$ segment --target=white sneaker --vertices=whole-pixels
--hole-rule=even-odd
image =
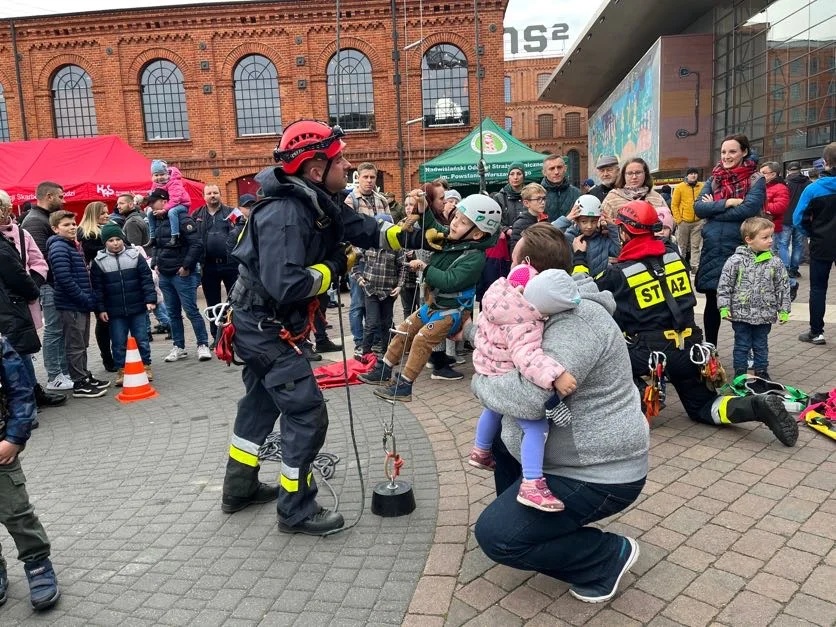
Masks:
[[[177,347],[173,347],[169,354],[164,358],[164,362],[175,362],[188,356],[187,350]]]
[[[198,360],[203,361],[212,360],[212,353],[207,345],[203,344],[204,345],[198,345],[197,352]]]
[[[58,374],[53,380],[49,381],[46,387],[47,391],[69,391],[73,390],[73,381],[63,374]]]

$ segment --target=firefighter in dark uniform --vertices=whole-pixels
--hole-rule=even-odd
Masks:
[[[279,529],[284,532],[320,535],[342,528],[344,521],[342,515],[319,506],[315,499],[317,492],[311,466],[325,440],[328,424],[327,409],[309,364],[300,349],[311,328],[319,298],[348,269],[347,246],[349,242],[363,248],[399,249],[410,236],[409,247],[421,247],[419,231],[408,235],[402,227],[357,214],[337,198],[345,187],[347,170],[353,166],[343,157],[342,129],[311,120],[300,120],[287,126],[273,155],[279,166],[266,168],[255,177],[266,197],[252,208],[249,219],[232,254],[239,264],[239,277],[230,297],[235,335],[233,342],[235,352],[244,363],[242,378],[247,392],[239,402],[223,488],[222,510],[235,512],[251,504],[268,502],[278,497]],[[258,450],[280,415],[282,458],[278,489],[258,481]]]
[[[688,416],[693,420],[708,424],[728,424],[755,421],[764,423],[785,446],[794,446],[798,435],[797,423],[788,415],[780,398],[773,395],[759,395],[743,397],[716,395],[701,379],[700,368],[690,360],[690,347],[703,341],[702,330],[695,324],[694,309],[696,302],[687,267],[674,246],[654,236],[662,227],[655,208],[645,201],[636,200],[626,204],[619,211],[615,220],[623,246],[617,262],[593,279],[601,290],[608,290],[614,295],[617,307],[614,317],[625,336],[630,354],[633,374],[641,392],[647,384],[640,378],[649,372],[649,359],[652,351],[664,352],[666,359],[665,373],[668,381],[673,384]],[[586,264],[586,245],[580,237],[574,241],[574,272],[588,272]]]

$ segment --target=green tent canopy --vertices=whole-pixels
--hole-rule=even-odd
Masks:
[[[542,163],[545,155],[530,148],[506,132],[490,119],[486,117],[483,121],[482,128],[483,153],[486,164],[486,183],[505,183],[510,164],[517,162],[523,163],[527,180],[539,181],[542,176]],[[420,166],[419,175],[421,183],[428,182],[440,177],[446,178],[451,185],[479,185],[478,167],[480,142],[479,126],[476,126],[470,134],[445,152]]]

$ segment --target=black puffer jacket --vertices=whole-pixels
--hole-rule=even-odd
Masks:
[[[167,213],[161,217],[153,216],[156,223],[156,229],[155,233],[157,246],[154,250],[154,262],[159,273],[168,276],[173,276],[182,267],[194,273],[197,264],[203,256],[203,246],[200,233],[194,220],[189,216],[181,214],[179,219],[180,227],[179,246],[171,248],[164,246],[171,238],[171,228]]]
[[[20,354],[30,354],[38,352],[41,347],[37,332],[28,307],[28,303],[38,298],[40,294],[38,287],[23,267],[20,257],[14,245],[4,238],[0,236],[0,333],[5,335],[12,347]]]

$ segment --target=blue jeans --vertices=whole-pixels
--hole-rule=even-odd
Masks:
[[[780,233],[776,234],[776,238],[779,248],[779,253],[781,260],[787,269],[797,271],[799,268],[803,251],[804,241],[805,236],[801,230],[792,226],[784,225],[783,229]]]
[[[748,357],[751,350],[753,354],[753,368],[756,374],[768,370],[768,336],[771,330],[771,324],[754,325],[743,322],[733,321],[732,325],[734,333],[733,366],[735,373],[748,370]]]
[[[519,489],[521,466],[497,437],[494,441],[493,452],[496,463],[495,479],[498,496],[479,516],[475,529],[475,538],[487,556],[497,562],[514,568],[539,572],[574,585],[587,585],[601,582],[610,576],[617,566],[617,559],[622,546],[621,536],[586,525],[624,510],[636,500],[644,486],[645,478],[627,484],[595,484],[553,475],[545,475],[550,490],[565,503],[566,509],[559,513],[547,513],[520,504],[515,500]]]
[[[196,297],[196,291],[200,281],[200,276],[196,271],[192,271],[188,276],[182,277],[176,274],[172,276],[160,274],[159,283],[170,317],[171,333],[174,346],[185,349],[185,342],[182,309],[184,310],[192,325],[198,345],[208,345],[208,335],[205,322],[197,306]]]
[[[828,260],[819,260],[811,258],[809,263],[810,269],[810,295],[809,304],[810,332],[815,336],[823,333],[824,329],[824,317],[826,309],[826,297],[830,272],[832,267],[836,262]]]
[[[135,339],[144,365],[151,365],[150,345],[145,313],[140,313],[132,316],[122,317],[109,317],[109,326],[113,358],[116,367],[120,369],[125,368],[126,346],[129,332]]]
[[[364,332],[365,302],[365,293],[356,280],[349,278],[350,294],[349,323],[355,346],[360,346],[363,340]]]
[[[38,383],[36,375],[34,366],[33,357],[31,354],[20,355],[20,356],[24,366],[31,380],[31,385],[34,386]]]
[[[54,289],[52,285],[44,284],[40,289],[44,322],[43,343],[42,353],[45,367],[50,381],[62,373],[68,373],[68,367],[66,359],[63,334],[62,323],[54,304]]]
[[[179,230],[180,226],[179,219],[182,214],[188,212],[189,208],[184,205],[177,205],[168,210],[167,216],[170,224],[171,234],[172,236],[179,236]],[[150,210],[147,210],[149,229],[149,235],[152,239],[156,237],[156,224],[153,214]]]

